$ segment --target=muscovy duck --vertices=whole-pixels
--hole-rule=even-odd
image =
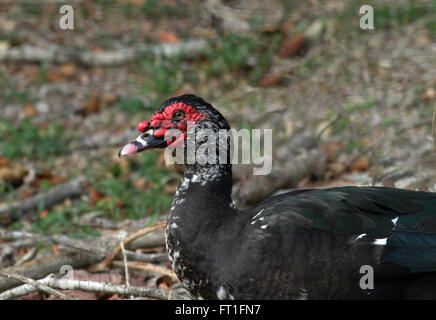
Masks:
[[[422,192],[380,187],[341,187],[296,190],[269,198],[249,210],[238,210],[232,203],[232,166],[217,157],[216,163],[186,163],[183,179],[177,189],[169,213],[166,230],[166,242],[169,259],[176,274],[191,296],[196,299],[409,299],[436,298],[436,193]],[[230,126],[220,113],[200,97],[187,94],[165,100],[149,121],[140,122],[137,127],[141,133],[137,139],[128,144],[119,151],[120,156],[175,144],[188,144],[191,132],[198,136],[202,129],[229,130]],[[181,134],[173,139],[164,139],[169,129],[180,129]],[[197,140],[195,145],[198,152],[202,142]],[[188,127],[188,120],[194,125]],[[375,282],[370,282],[372,274]]]

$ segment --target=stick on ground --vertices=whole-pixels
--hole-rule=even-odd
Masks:
[[[45,209],[64,201],[65,199],[78,197],[87,191],[87,180],[84,178],[79,178],[56,186],[51,189],[45,194],[38,194],[32,197],[12,203],[11,205],[5,205],[0,207],[0,224],[7,224],[20,218],[27,213],[40,209]]]
[[[432,127],[432,132],[433,140],[435,148],[436,148],[436,103],[435,106],[433,114]]]
[[[64,300],[78,300],[76,299],[71,297],[50,287],[45,284],[23,276],[21,275],[10,273],[3,271],[0,270],[0,276],[11,278],[25,283],[30,285],[34,287],[39,290],[43,291],[47,293],[52,294]]]
[[[66,279],[57,279],[52,276],[50,276],[38,281],[39,284],[42,284],[51,288],[66,290],[81,290],[89,292],[98,292],[128,296],[145,297],[154,299],[169,300],[170,294],[168,291],[143,287],[129,287],[108,283],[84,280]],[[28,287],[22,288],[23,286],[4,292],[0,294],[0,300],[9,299],[28,294],[32,292],[28,285],[24,285]],[[171,293],[171,299],[179,300],[183,300],[184,297]]]
[[[130,235],[123,240],[123,245],[126,246],[131,242],[136,239],[152,232],[158,229],[162,229],[165,228],[166,224],[165,222],[161,222],[145,228],[138,231]],[[119,244],[107,257],[104,261],[94,266],[93,269],[95,271],[102,271],[107,269],[120,252],[121,251],[121,247]]]

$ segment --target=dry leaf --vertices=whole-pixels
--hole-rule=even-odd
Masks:
[[[93,113],[99,112],[100,108],[100,98],[99,96],[96,92],[92,92],[89,98],[83,105],[80,109],[76,110],[75,114],[79,114],[83,116]]]
[[[54,253],[55,254],[59,254],[60,252],[60,250],[58,248],[56,244],[52,244],[52,249]]]
[[[9,159],[4,157],[0,157],[0,167],[9,167],[10,165],[10,161]]]
[[[170,276],[164,275],[162,276],[160,276],[156,281],[156,287],[162,290],[166,290],[166,291],[170,290],[170,289],[174,283],[178,282],[176,281],[174,281]]]
[[[116,94],[110,93],[109,94],[105,94],[101,99],[101,104],[105,106],[110,105],[117,101],[118,100],[118,96]]]
[[[30,104],[26,104],[23,108],[24,115],[29,118],[36,116],[38,113],[34,105]]]
[[[160,32],[158,36],[158,40],[161,42],[172,43],[176,43],[180,41],[179,37],[175,33],[171,32]]]
[[[282,57],[291,57],[297,55],[300,51],[304,43],[304,36],[301,32],[295,35],[295,36],[285,39],[282,44],[279,54]]]
[[[59,74],[62,76],[69,78],[71,78],[75,76],[77,72],[77,67],[75,64],[69,63],[70,64],[61,65],[63,66],[59,67]]]
[[[166,184],[164,185],[164,189],[165,193],[169,194],[171,195],[175,193],[177,188],[179,184],[180,183],[175,183],[173,184]]]
[[[330,171],[333,175],[335,177],[339,176],[344,170],[344,164],[340,162],[333,162],[335,163],[330,163],[328,166],[328,171]]]
[[[283,77],[278,75],[264,75],[260,80],[258,84],[261,87],[265,88],[274,86],[278,85],[283,81]]]
[[[39,213],[39,217],[42,219],[43,219],[48,215],[49,211],[47,210],[43,210]]]
[[[423,92],[422,96],[422,100],[425,101],[430,101],[436,99],[436,90],[432,88],[428,88],[427,90]]]
[[[363,156],[362,156],[351,164],[350,166],[350,170],[353,171],[364,171],[368,170],[369,166],[369,162],[367,158]]]
[[[22,184],[23,180],[27,173],[27,171],[21,164],[17,164],[19,165],[15,165],[13,168],[7,167],[0,167],[0,181],[6,181],[10,183],[15,186],[21,184]]]
[[[92,187],[90,187],[89,190],[89,194],[90,200],[92,205],[96,205],[104,196],[104,195],[94,188]]]
[[[56,72],[50,71],[46,73],[45,76],[46,79],[51,82],[57,82],[66,81],[67,79],[68,78]]]

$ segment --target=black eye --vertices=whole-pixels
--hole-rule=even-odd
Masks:
[[[181,120],[184,118],[185,114],[183,111],[179,110],[178,110],[174,113],[173,117],[174,119]]]
[[[153,134],[153,130],[151,129],[149,130],[147,130],[144,134],[143,133],[141,137],[144,139],[145,138],[146,138],[152,134]]]

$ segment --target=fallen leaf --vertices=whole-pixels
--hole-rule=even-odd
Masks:
[[[278,54],[282,57],[291,57],[297,55],[300,51],[304,43],[304,36],[301,32],[291,37],[284,40]]]
[[[57,72],[53,71],[48,71],[45,75],[45,77],[48,81],[53,82],[57,82],[66,81],[67,79],[68,78],[63,75],[62,75]]]
[[[63,66],[59,67],[59,74],[62,76],[69,78],[71,78],[75,76],[77,72],[77,67],[75,64],[69,63],[70,64],[61,65]]]
[[[103,106],[107,106],[112,104],[118,100],[118,95],[111,93],[107,94],[105,94],[101,99],[101,103]]]
[[[38,113],[38,112],[34,105],[30,104],[26,104],[23,108],[24,115],[29,118],[36,116]]]
[[[281,30],[281,26],[277,24],[271,23],[267,24],[266,24],[259,27],[257,31],[261,33],[273,33]]]
[[[179,184],[180,183],[176,183],[172,184],[166,184],[164,185],[164,189],[165,193],[166,193],[171,195],[175,193]]]
[[[89,194],[90,200],[92,205],[96,205],[104,196],[104,195],[94,188],[92,187],[90,187],[89,190]]]
[[[0,167],[9,167],[10,165],[10,161],[9,159],[4,157],[0,157]]]
[[[39,213],[39,217],[42,219],[43,219],[48,215],[49,211],[47,210],[43,210]]]
[[[363,156],[353,162],[350,166],[350,170],[353,171],[364,171],[368,170],[369,166],[369,162],[367,158]]]
[[[90,96],[87,101],[83,104],[81,108],[77,109],[75,113],[80,115],[85,116],[92,113],[96,113],[99,112],[100,108],[100,99],[99,95],[95,92],[92,92]]]
[[[160,32],[158,36],[158,40],[161,42],[172,43],[176,43],[180,41],[180,38],[175,33],[171,32]]]
[[[330,171],[333,175],[334,177],[338,177],[344,170],[344,164],[340,162],[335,162],[328,164],[328,171]]]
[[[422,96],[422,100],[425,101],[430,101],[436,99],[436,90],[432,88],[428,88],[427,90],[423,92]]]
[[[167,275],[162,275],[164,276],[160,276],[156,281],[156,287],[162,290],[166,290],[166,291],[170,290],[170,289],[174,283],[177,283],[177,281],[174,281],[171,277]]]
[[[60,250],[58,248],[56,244],[52,244],[52,249],[54,253],[55,255],[56,253],[56,255],[60,253]]]
[[[11,183],[14,187],[23,183],[23,180],[27,173],[27,170],[20,164],[18,164],[11,168],[9,167],[0,167],[0,181],[5,181]]]
[[[260,80],[258,84],[261,87],[265,88],[274,86],[278,85],[283,81],[283,77],[278,75],[264,75]]]

